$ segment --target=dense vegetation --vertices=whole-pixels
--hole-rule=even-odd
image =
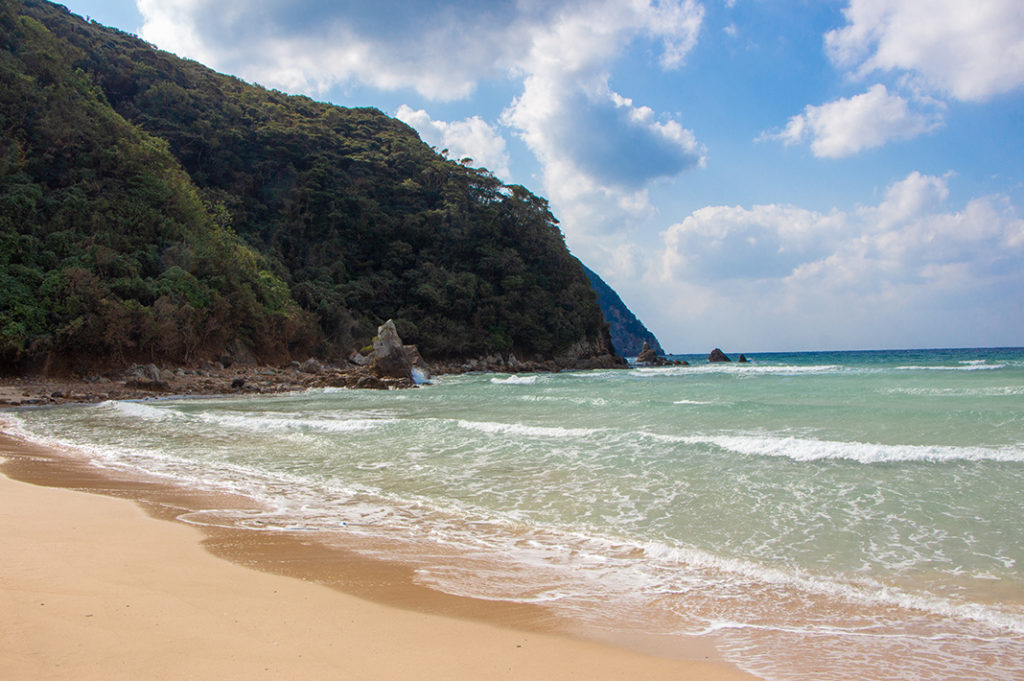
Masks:
[[[657,339],[624,303],[616,292],[594,272],[584,266],[584,269],[593,289],[597,293],[599,305],[605,318],[609,324],[611,339],[617,351],[624,357],[636,357],[640,352],[645,342],[660,356],[666,355]]]
[[[99,358],[170,357],[188,362],[198,352],[239,340],[268,357],[287,355],[290,346],[315,340],[315,329],[291,298],[286,284],[231,232],[221,210],[207,206],[164,142],[129,124],[108,105],[102,93],[76,65],[83,53],[60,40],[32,17],[17,15],[17,3],[0,3],[0,300],[0,359],[7,370],[36,361],[96,363]]]
[[[159,51],[130,35],[87,22],[44,0],[4,1],[2,15],[0,194],[1,357],[6,366],[48,354],[143,356],[179,361],[241,345],[265,359],[312,350],[333,359],[367,343],[380,322],[393,317],[404,340],[417,344],[428,359],[515,353],[522,358],[550,357],[581,343],[606,345],[608,332],[581,264],[570,255],[546,202],[519,186],[507,186],[469,160],[452,161],[425,145],[411,128],[372,109],[347,109],[260,88]]]

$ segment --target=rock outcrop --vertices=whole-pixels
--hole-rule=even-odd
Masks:
[[[657,365],[661,359],[655,350],[651,348],[649,344],[645,341],[642,346],[641,351],[637,354],[636,363],[639,365]]]
[[[672,360],[660,355],[646,342],[644,342],[641,350],[636,359],[636,365],[647,367],[652,366],[656,367],[671,366],[687,366],[690,364],[684,360]]]
[[[370,366],[371,372],[379,378],[393,378],[413,380],[412,369],[412,364],[393,321],[389,320],[379,327],[377,336],[373,341],[374,354]]]
[[[711,351],[708,358],[708,362],[716,363],[717,362],[731,362],[731,360],[720,348],[716,348]]]

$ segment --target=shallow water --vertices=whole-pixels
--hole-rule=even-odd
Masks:
[[[538,603],[593,626],[665,636],[698,635],[713,640],[726,659],[771,680],[1021,679],[1024,670],[1024,351],[1014,349],[775,354],[753,356],[753,364],[709,365],[694,357],[692,367],[531,375],[473,375],[440,378],[433,386],[402,392],[328,390],[266,398],[225,398],[112,403],[8,412],[2,417],[18,434],[89,457],[98,466],[163,476],[190,486],[241,493],[254,499],[252,510],[210,509],[189,515],[189,522],[311,532],[358,550],[412,562],[422,583],[455,594]]]

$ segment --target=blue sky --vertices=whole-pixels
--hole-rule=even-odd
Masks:
[[[413,125],[425,141],[548,198],[573,252],[609,282],[671,352],[705,352],[716,346],[734,352],[788,350],[1021,345],[1024,341],[1024,5],[1018,0],[644,0],[443,2],[286,0],[67,0],[68,9],[245,80],[341,105],[376,107]]]

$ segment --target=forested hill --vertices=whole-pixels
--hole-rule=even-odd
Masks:
[[[624,303],[616,292],[594,272],[584,266],[585,273],[598,297],[599,304],[610,327],[610,333],[615,349],[625,357],[636,357],[640,352],[645,342],[660,356],[666,355],[657,339]]]
[[[160,51],[130,35],[89,22],[43,0],[5,0],[0,6],[0,295],[0,364],[7,371],[36,367],[45,359],[65,365],[142,359],[184,363],[227,352],[251,352],[267,363],[312,353],[335,360],[368,343],[382,321],[393,317],[401,336],[431,360],[515,353],[519,359],[613,359],[606,325],[581,264],[570,255],[547,203],[520,186],[507,186],[469,160],[451,161],[424,144],[410,127],[373,109],[348,109],[260,88]]]

